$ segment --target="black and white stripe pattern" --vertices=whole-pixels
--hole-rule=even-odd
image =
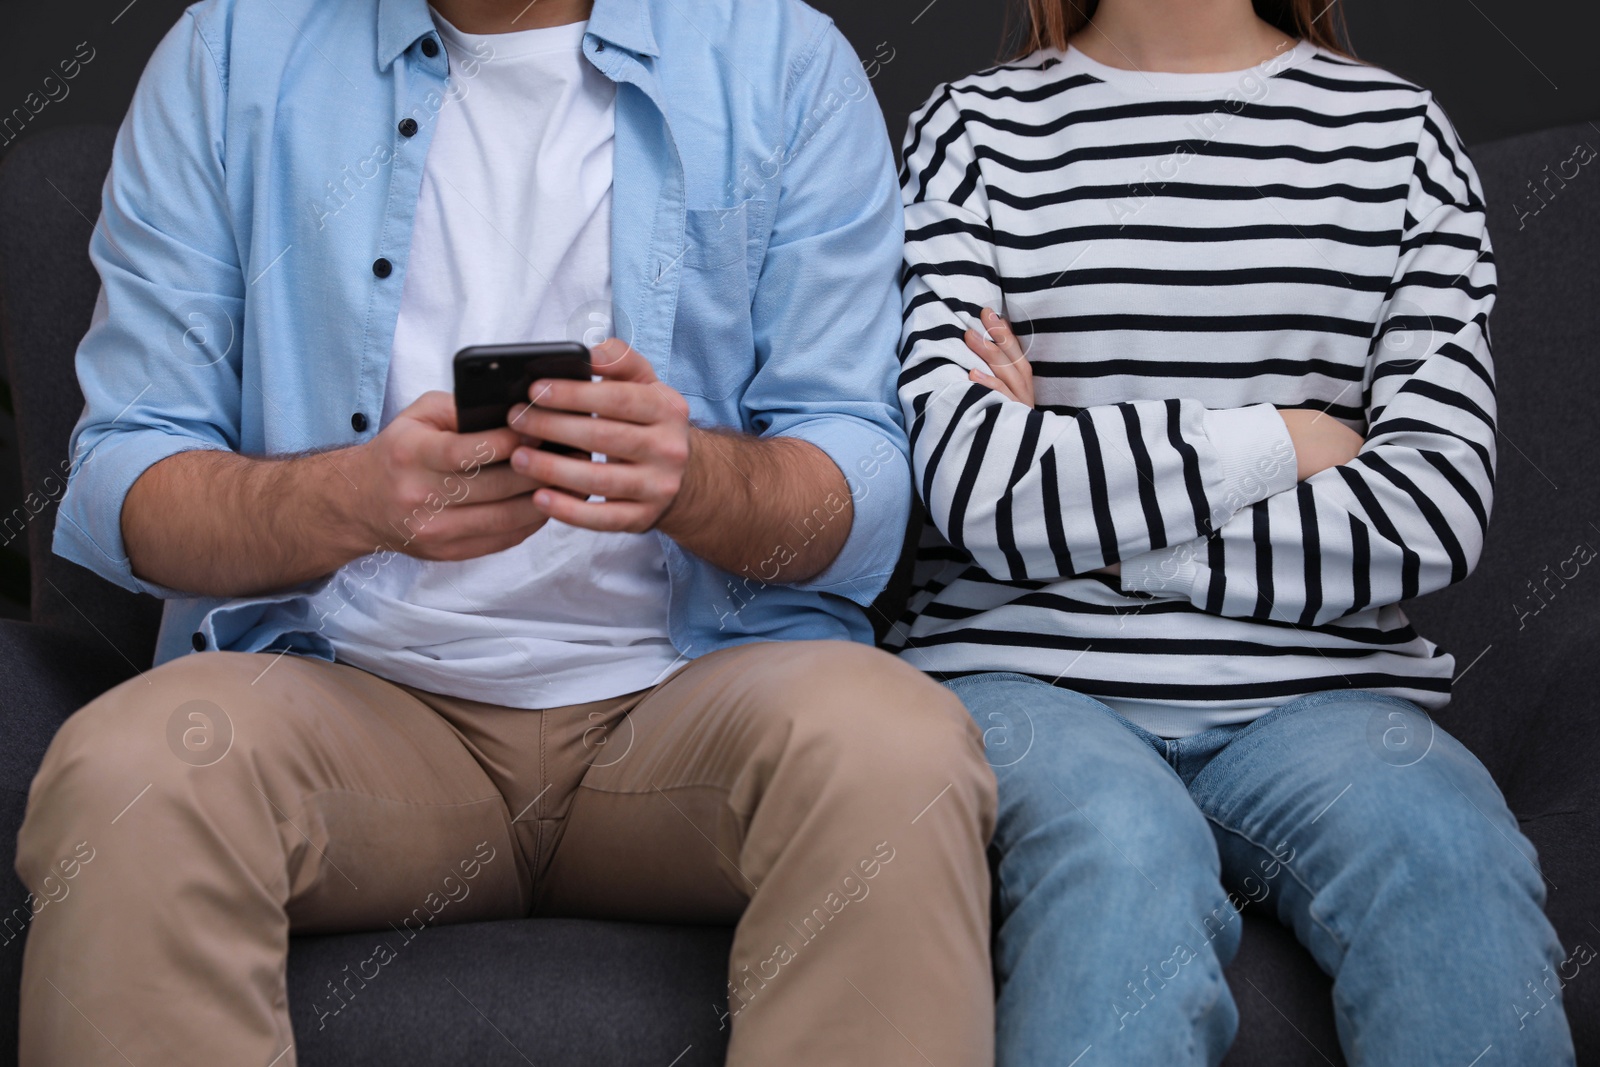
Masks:
[[[901,387],[919,490],[930,514],[912,605],[890,639],[915,664],[941,675],[1013,670],[1092,694],[1167,737],[1250,718],[1299,695],[1344,687],[1390,692],[1434,709],[1446,703],[1454,660],[1414,633],[1396,604],[1463,579],[1478,558],[1490,510],[1495,458],[1495,398],[1487,329],[1496,283],[1479,186],[1460,141],[1429,94],[1386,73],[1300,44],[1246,75],[1149,75],[1099,66],[1076,51],[1048,52],[940,88],[910,123],[902,178],[907,230]],[[979,361],[961,339],[985,305],[1006,313],[1027,345],[1039,396],[1033,410],[967,380]],[[1357,460],[1296,484],[1292,446],[1273,408],[1318,407],[1361,432],[1368,442]],[[1092,571],[1119,562],[1122,579]]]

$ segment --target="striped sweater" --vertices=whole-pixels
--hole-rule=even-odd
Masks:
[[[1169,74],[1120,70],[1054,50],[941,87],[910,121],[901,173],[907,226],[901,388],[918,489],[929,513],[911,603],[888,641],[913,663],[944,678],[985,671],[1016,671],[1094,696],[1163,737],[1251,719],[1300,695],[1343,688],[1387,692],[1435,709],[1446,703],[1455,661],[1413,631],[1398,604],[1465,578],[1478,558],[1489,516],[1495,461],[1495,400],[1487,321],[1496,289],[1480,186],[1458,137],[1428,93],[1391,75],[1300,43],[1247,73]],[[1038,398],[1033,409],[967,379],[980,362],[961,338],[986,305],[1008,316],[1028,351]],[[1297,483],[1293,445],[1275,408],[1317,407],[1361,433],[1367,442],[1356,460]]]

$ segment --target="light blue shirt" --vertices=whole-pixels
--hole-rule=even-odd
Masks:
[[[198,648],[332,655],[312,612],[295,612],[327,579],[257,598],[207,599],[145,581],[131,571],[119,524],[128,488],[152,463],[190,449],[268,456],[340,448],[377,432],[424,162],[438,113],[455,83],[424,0],[205,0],[189,9],[155,51],[120,131],[90,250],[103,290],[76,361],[86,406],[72,437],[73,468],[55,528],[54,551],[125,587],[166,598],[156,663]],[[823,500],[750,571],[736,576],[700,561],[660,534],[670,577],[669,634],[686,658],[754,639],[872,639],[862,608],[881,590],[897,559],[910,507],[910,477],[894,384],[903,224],[885,125],[859,61],[826,17],[793,0],[596,0],[582,51],[617,86],[612,251],[614,328],[688,399],[696,423],[811,441],[837,463],[853,495],[854,521],[842,552],[808,582],[766,584],[791,554],[841,516],[842,499]]]

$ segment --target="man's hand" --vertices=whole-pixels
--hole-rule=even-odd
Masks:
[[[853,523],[853,497],[843,474],[828,454],[807,441],[786,437],[763,438],[731,430],[696,428],[689,423],[689,406],[681,395],[658,380],[644,357],[614,338],[592,348],[593,371],[602,382],[539,381],[530,388],[530,405],[511,410],[507,422],[533,443],[548,440],[607,456],[603,464],[523,446],[512,453],[514,469],[546,485],[534,494],[534,504],[553,519],[590,530],[641,533],[655,528],[700,558],[724,570],[770,582],[801,582],[822,572],[843,547]]]
[[[677,500],[690,463],[694,430],[688,422],[689,406],[680,394],[659,381],[647,360],[620,340],[610,339],[591,349],[592,369],[602,381],[539,380],[530,388],[530,404],[512,410],[507,421],[521,437],[552,441],[606,456],[603,463],[522,446],[511,454],[514,471],[547,485],[533,495],[533,504],[550,517],[587,530],[642,533],[658,526]],[[593,495],[604,497],[603,502],[585,499]]]
[[[353,449],[355,492],[351,494],[350,525],[363,539],[356,548],[361,555],[380,547],[428,560],[463,560],[498,552],[520,543],[543,526],[549,516],[535,504],[532,496],[541,483],[513,470],[507,460],[523,441],[510,427],[466,435],[456,433],[455,405],[450,393],[428,392],[390,421],[373,439]]]
[[[1297,480],[1302,481],[1324,470],[1347,463],[1354,459],[1364,445],[1364,439],[1356,432],[1324,412],[1313,409],[1286,409],[1279,412],[1288,430],[1295,449],[1297,464]]]

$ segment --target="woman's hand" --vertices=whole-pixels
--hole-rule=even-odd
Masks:
[[[964,338],[969,348],[983,360],[993,373],[988,375],[976,368],[969,373],[969,380],[995,390],[1010,399],[1033,407],[1035,403],[1033,377],[1030,364],[1015,333],[1008,322],[991,309],[983,308],[980,318],[992,341],[974,329],[966,331]],[[1120,562],[1089,572],[1115,577],[1120,576]]]
[[[1302,481],[1326,469],[1348,463],[1353,460],[1364,446],[1365,442],[1361,435],[1322,411],[1311,409],[1285,409],[1278,411],[1289,432],[1296,455],[1298,480]]]
[[[969,380],[995,390],[1010,399],[1032,407],[1035,403],[1033,377],[1030,365],[1018,339],[1008,323],[990,308],[984,308],[979,318],[990,338],[975,329],[966,331],[964,339],[969,348],[983,360],[992,373],[974,369],[969,373]]]

